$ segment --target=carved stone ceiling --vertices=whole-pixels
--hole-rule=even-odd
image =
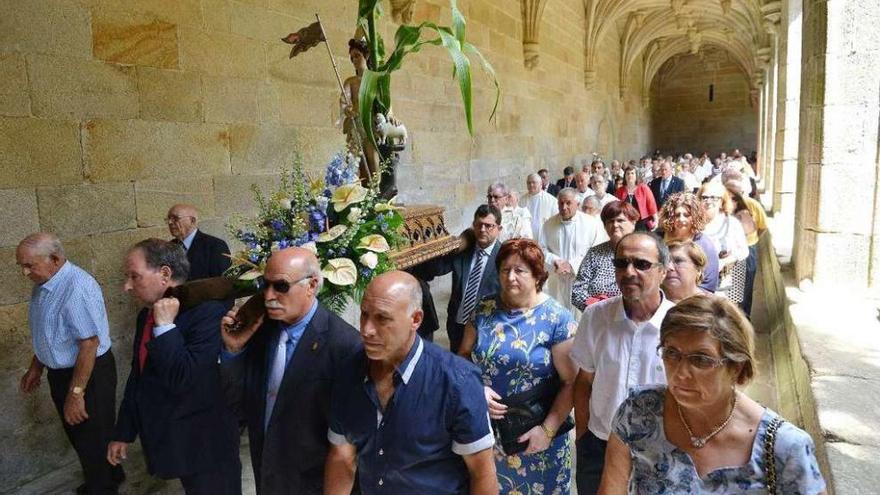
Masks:
[[[599,51],[613,36],[619,36],[620,52],[619,69],[621,98],[629,92],[628,83],[635,75],[641,78],[645,98],[652,81],[665,62],[679,54],[699,52],[703,47],[726,50],[748,77],[754,91],[762,85],[768,68],[780,15],[780,0],[582,0],[585,13],[585,85],[589,90],[595,86]],[[531,69],[539,65],[540,47],[540,22],[544,10],[560,0],[520,0],[523,23],[524,62],[527,68]]]

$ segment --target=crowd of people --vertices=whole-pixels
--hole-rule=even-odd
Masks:
[[[756,372],[754,333],[749,318],[759,236],[767,228],[751,166],[738,151],[727,157],[650,157],[626,163],[594,160],[577,171],[570,165],[555,184],[546,169],[527,176],[524,196],[501,182],[490,185],[458,250],[407,270],[387,272],[371,280],[361,300],[359,331],[321,305],[317,297],[324,280],[314,253],[296,246],[272,253],[262,278],[262,291],[244,307],[175,290],[190,280],[220,276],[228,263],[226,243],[198,230],[198,212],[190,205],[174,205],[166,216],[172,240],[146,239],[131,247],[124,258],[125,290],[140,307],[133,333],[132,360],[120,408],[115,410],[116,371],[101,288],[89,274],[66,259],[60,240],[50,232],[28,235],[16,249],[17,264],[34,283],[29,315],[35,353],[20,385],[25,394],[36,390],[47,367],[50,392],[68,437],[80,459],[85,479],[77,493],[116,493],[125,476],[122,467],[130,444],[139,438],[150,474],[179,481],[188,494],[241,494],[239,435],[246,428],[257,494],[569,494],[575,479],[578,494],[657,493],[757,493],[818,494],[826,492],[810,436],[740,391]],[[446,320],[449,350],[432,343],[439,324],[427,281],[452,273]],[[244,313],[257,302],[257,316]]]

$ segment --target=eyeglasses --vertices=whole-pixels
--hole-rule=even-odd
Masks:
[[[292,286],[313,278],[313,275],[307,275],[293,282],[289,282],[285,280],[281,280],[273,281],[262,278],[258,279],[257,284],[258,290],[265,291],[271,287],[274,291],[280,294],[284,294],[288,293]]]
[[[184,219],[193,219],[196,217],[190,216],[189,216],[168,215],[166,218],[166,223],[177,223]]]
[[[701,353],[697,353],[685,354],[675,349],[662,346],[658,346],[657,350],[658,354],[666,365],[673,364],[677,365],[685,360],[691,368],[701,370],[711,370],[722,366],[730,359],[724,358],[717,358]]]
[[[614,268],[618,270],[623,270],[627,269],[629,265],[632,265],[636,270],[644,272],[661,263],[659,263],[637,258],[614,258],[612,261]]]
[[[476,223],[472,224],[475,231],[480,231],[485,230],[491,232],[498,228],[498,225],[494,223]]]
[[[487,200],[489,200],[489,201],[502,199],[508,196],[507,194],[503,195],[498,195],[488,194],[487,196]]]

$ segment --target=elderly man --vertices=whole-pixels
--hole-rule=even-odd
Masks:
[[[617,245],[614,260],[615,278],[622,295],[593,304],[585,309],[571,352],[571,357],[580,370],[575,385],[575,409],[578,461],[576,478],[579,495],[597,494],[604,464],[604,453],[614,413],[632,387],[655,383],[665,383],[664,368],[655,350],[659,344],[659,328],[665,314],[673,304],[666,299],[660,289],[669,259],[668,250],[662,240],[652,233],[636,232],[623,237]]]
[[[655,199],[658,210],[660,210],[668,197],[673,194],[685,191],[685,184],[683,180],[673,175],[673,170],[671,161],[663,160],[660,165],[660,176],[653,179],[649,185]]]
[[[361,333],[364,349],[341,367],[332,394],[330,427],[327,435],[333,446],[326,462],[325,481],[327,495],[349,495],[356,470],[363,495],[384,493],[401,494],[448,494],[493,495],[499,492],[493,456],[494,437],[488,419],[488,411],[479,370],[474,365],[419,338],[415,333],[422,320],[420,287],[416,279],[404,272],[389,272],[376,277],[368,286],[361,305]]]
[[[92,276],[66,259],[62,244],[55,235],[47,233],[36,233],[25,237],[16,248],[16,261],[23,274],[34,283],[28,314],[34,352],[28,370],[21,379],[20,389],[24,393],[31,393],[39,386],[44,368],[48,368],[48,379],[51,397],[62,422],[64,430],[79,459],[86,482],[77,488],[75,492],[93,494],[116,493],[118,484],[125,478],[121,467],[113,467],[107,462],[105,454],[112,435],[115,418],[117,377],[106,312],[101,288]]]
[[[128,444],[140,437],[149,472],[163,479],[179,478],[186,493],[241,494],[240,463],[237,453],[239,439],[236,420],[224,403],[217,360],[220,349],[219,323],[225,311],[224,303],[210,300],[185,309],[177,298],[166,296],[166,291],[187,281],[189,264],[182,249],[175,243],[153,238],[136,243],[126,254],[124,289],[142,309],[138,315],[134,336],[132,364],[118,416],[114,441],[108,446],[107,459],[114,466],[126,458]]]
[[[555,197],[547,192],[541,189],[541,177],[537,174],[530,174],[527,179],[527,190],[528,194],[522,199],[522,205],[530,212],[532,233],[531,238],[535,239],[539,238],[541,229],[545,221],[557,213],[557,201]]]
[[[585,198],[596,193],[590,188],[590,174],[586,172],[578,172],[575,177],[577,198],[578,204],[581,204]]]
[[[576,190],[569,188],[561,190],[558,196],[558,214],[547,220],[543,226],[539,242],[545,254],[545,262],[550,275],[545,291],[575,315],[579,315],[579,311],[571,303],[571,289],[577,270],[590,247],[596,244],[603,227],[600,221],[579,211],[580,204]]]
[[[511,200],[511,192],[506,185],[500,182],[495,182],[488,187],[487,194],[487,204],[498,208],[501,212],[503,220],[501,230],[498,237],[498,241],[502,243],[509,239],[518,238],[532,238],[530,212],[524,208],[520,208],[516,200]]]
[[[327,440],[330,393],[334,373],[345,359],[356,352],[360,345],[357,330],[323,307],[316,299],[323,283],[319,262],[311,251],[297,247],[279,250],[270,257],[265,270],[263,295],[265,316],[240,330],[237,312],[231,311],[223,318],[222,335],[225,349],[221,355],[221,371],[231,405],[247,422],[257,494],[319,495],[323,493],[323,466],[330,445]]]
[[[607,204],[618,200],[614,193],[608,193],[607,180],[604,175],[595,172],[590,179],[590,187],[594,192],[594,196],[597,200],[599,205],[599,212]]]
[[[189,280],[194,280],[222,276],[223,272],[230,266],[229,248],[226,242],[221,239],[204,233],[198,230],[198,211],[194,206],[187,204],[178,204],[171,207],[166,217],[166,221],[174,242],[181,244],[184,248],[190,265]]]

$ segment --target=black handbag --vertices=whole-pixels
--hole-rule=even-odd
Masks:
[[[552,407],[562,383],[558,375],[554,373],[551,378],[527,391],[516,394],[503,399],[499,402],[509,407],[503,419],[492,420],[492,425],[497,439],[506,455],[514,455],[527,449],[528,443],[518,441],[519,437],[536,426],[541,425]],[[567,433],[575,426],[570,414],[556,431],[554,438]]]

